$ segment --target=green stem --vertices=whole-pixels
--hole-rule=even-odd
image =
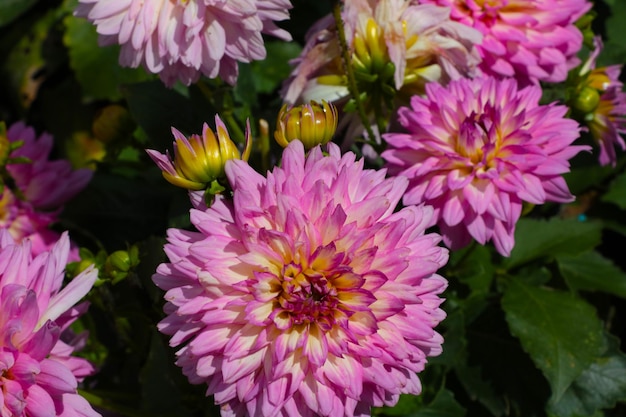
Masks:
[[[348,83],[348,89],[355,102],[357,112],[366,130],[369,137],[368,139],[371,144],[376,144],[375,136],[371,128],[370,123],[361,100],[356,81],[353,68],[351,64],[351,57],[350,50],[346,41],[345,30],[341,14],[341,1],[335,0],[333,6],[333,14],[337,29],[337,33]]]
[[[232,88],[228,87],[221,96],[221,100],[216,100],[216,96],[212,90],[204,81],[200,80],[196,84],[202,93],[207,99],[213,107],[217,108],[221,119],[227,125],[230,137],[237,143],[245,144],[245,135],[239,124],[234,116],[234,109],[232,95]]]

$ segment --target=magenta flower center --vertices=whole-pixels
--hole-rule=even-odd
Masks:
[[[485,171],[495,167],[494,159],[500,142],[500,136],[490,118],[483,114],[479,116],[472,112],[460,125],[455,148],[456,152],[469,160],[470,164],[474,167],[474,171]]]
[[[334,326],[346,327],[349,319],[355,312],[367,310],[376,299],[371,292],[363,288],[366,278],[354,272],[350,265],[344,264],[347,258],[343,252],[337,253],[333,244],[318,248],[312,255],[298,259],[286,260],[285,264],[273,273],[261,273],[257,275],[256,298],[262,303],[271,302],[271,312],[269,318],[279,330],[287,330],[291,328],[315,324],[324,332],[330,331]]]
[[[310,269],[304,270],[298,265],[291,264],[284,267],[282,277],[282,290],[276,301],[282,310],[281,314],[290,316],[293,325],[306,324],[315,322],[323,326],[332,326],[333,320],[333,313],[339,303],[337,298],[338,292],[332,283],[333,279],[332,275],[327,277],[324,273]]]

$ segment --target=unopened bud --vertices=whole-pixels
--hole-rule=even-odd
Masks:
[[[599,92],[595,88],[589,87],[584,87],[577,96],[573,103],[573,107],[578,110],[585,114],[593,112],[597,107],[600,101],[600,96]]]
[[[338,113],[336,107],[332,104],[324,101],[320,104],[312,100],[309,104],[288,108],[285,104],[279,113],[277,121],[277,127],[274,136],[276,140],[281,146],[286,147],[288,143],[294,140],[300,140],[306,149],[310,149],[318,145],[328,143],[332,138],[336,130],[338,121]]]
[[[215,180],[224,176],[224,167],[227,160],[234,159],[247,159],[249,155],[251,142],[249,125],[246,131],[246,148],[242,157],[236,145],[231,139],[226,127],[216,114],[216,134],[204,123],[202,136],[196,135],[187,138],[180,132],[172,127],[172,131],[175,138],[174,147],[174,159],[171,159],[169,153],[163,154],[153,150],[147,150],[149,155],[162,171],[163,177],[169,182],[177,186],[193,190],[200,190],[204,189]]]

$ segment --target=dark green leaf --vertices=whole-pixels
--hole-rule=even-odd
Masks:
[[[171,132],[172,126],[187,135],[201,133],[203,122],[213,123],[215,112],[207,103],[199,105],[192,100],[173,90],[168,89],[159,81],[150,81],[137,84],[127,85],[122,88],[122,92],[128,103],[129,109],[134,118],[150,139],[151,145],[162,151],[170,147],[174,139]]]
[[[601,166],[598,162],[597,155],[585,152],[577,155],[572,161],[572,171],[564,175],[565,180],[567,181],[570,192],[577,196],[588,189],[603,181],[614,173],[614,169],[610,166]]]
[[[500,416],[504,414],[506,409],[503,399],[495,393],[493,384],[483,378],[481,374],[481,368],[478,366],[470,366],[465,363],[462,363],[455,369],[457,377],[470,397],[474,401],[478,401],[482,404],[495,416]]]
[[[2,0],[0,3],[0,27],[4,26],[11,22],[25,12],[38,1],[36,0]]]
[[[302,49],[298,44],[293,42],[289,43],[273,41],[264,43],[268,54],[264,61],[255,61],[250,64],[256,89],[258,93],[272,93],[289,75],[292,69],[288,62],[299,55]]]
[[[465,414],[465,410],[455,399],[453,393],[445,389],[443,389],[438,392],[433,401],[426,405],[423,404],[422,396],[401,395],[397,405],[393,407],[385,407],[374,410],[373,415],[393,416],[420,417],[463,417]]]
[[[626,210],[626,172],[618,176],[611,184],[609,189],[607,193],[603,195],[602,200],[604,201],[613,203],[620,207],[621,209]]]
[[[417,412],[418,413],[411,414],[411,417],[462,417],[466,414],[465,410],[455,399],[453,393],[443,388],[437,395],[431,403]]]
[[[451,257],[450,264],[452,268],[451,274],[469,287],[472,292],[488,292],[494,277],[495,267],[491,258],[491,253],[488,247],[476,244],[472,244],[468,248],[452,252]]]
[[[401,395],[396,405],[392,407],[384,407],[379,410],[381,415],[388,416],[407,416],[419,409],[423,407],[423,401],[421,396],[409,395]]]
[[[578,290],[601,291],[617,295],[626,299],[626,274],[610,260],[605,258],[595,251],[590,251],[574,256],[563,255],[556,258],[561,273],[568,284],[573,289]]]
[[[93,99],[106,99],[114,101],[121,98],[120,85],[149,80],[152,76],[141,69],[122,68],[118,63],[119,47],[115,46],[105,47],[98,46],[98,37],[95,27],[87,20],[69,16],[65,19],[66,33],[63,40],[69,52],[70,64],[85,94]]]
[[[150,349],[147,356],[146,361],[139,377],[142,387],[142,395],[147,401],[143,402],[145,408],[144,411],[156,416],[173,416],[180,415],[180,394],[173,380],[168,377],[167,370],[171,367],[172,356],[155,329],[151,336]]]
[[[626,18],[626,3],[622,0],[605,0],[611,7],[611,13],[610,17],[606,19],[606,32],[608,39],[605,43],[605,47],[598,60],[598,65],[609,65],[618,63],[622,63],[626,61],[626,44],[622,41],[623,35],[623,25]]]
[[[3,101],[12,101],[14,106],[25,109],[29,108],[32,103],[36,98],[40,87],[45,78],[46,72],[46,62],[43,56],[44,46],[56,17],[54,12],[49,12],[41,16],[29,16],[24,26],[18,25],[12,26],[7,31],[8,35],[0,42],[0,51],[4,54],[0,63],[0,83],[6,91],[3,95]]]
[[[581,374],[564,394],[560,401],[550,406],[550,411],[560,417],[586,416],[595,415],[599,410],[612,407],[618,401],[626,400],[626,357],[615,345],[602,357],[595,360],[590,367]]]
[[[542,258],[548,258],[560,255],[574,255],[593,248],[601,242],[601,224],[594,222],[583,222],[573,219],[566,220],[554,218],[548,221],[531,219],[520,219],[516,225],[515,246],[510,257],[504,261],[504,266],[510,269],[531,261]]]
[[[552,389],[552,401],[558,401],[568,387],[604,350],[604,341],[602,324],[596,315],[594,308],[583,300],[571,294],[550,289],[531,286],[516,278],[510,278],[502,300],[502,306],[512,334],[520,339],[523,348],[531,357],[536,366],[543,372]]]

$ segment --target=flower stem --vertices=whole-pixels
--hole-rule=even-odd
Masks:
[[[353,68],[351,64],[351,54],[346,41],[345,30],[341,14],[341,1],[335,0],[333,6],[333,15],[337,28],[337,33],[348,83],[348,89],[355,103],[357,112],[367,132],[368,140],[372,143],[376,142],[375,136],[372,130],[359,93]]]
[[[223,88],[219,86],[220,93],[217,97],[209,86],[204,81],[199,80],[196,85],[214,108],[217,108],[221,119],[224,121],[228,128],[229,134],[233,141],[240,144],[245,144],[245,135],[239,124],[234,116],[234,109],[232,95],[232,88]]]

